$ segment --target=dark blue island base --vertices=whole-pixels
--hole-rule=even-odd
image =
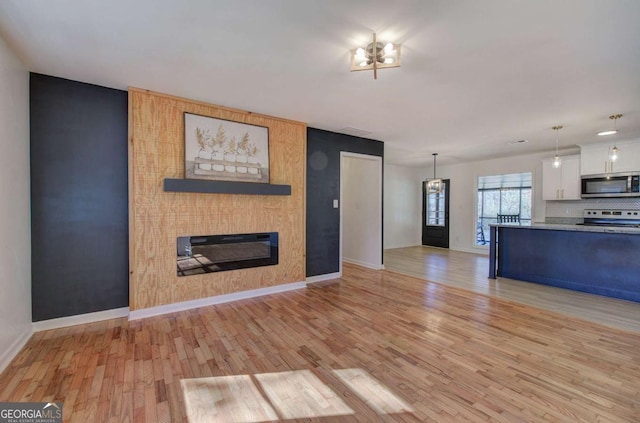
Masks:
[[[633,301],[640,302],[640,233],[618,233],[572,230],[554,230],[531,227],[518,227],[498,226],[491,228],[490,263],[490,278],[497,276],[564,288]]]

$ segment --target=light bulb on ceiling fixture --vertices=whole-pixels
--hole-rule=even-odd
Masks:
[[[558,131],[564,127],[562,125],[558,125],[551,128],[555,131],[556,131],[556,152],[553,163],[553,167],[558,169],[561,165],[561,159],[559,155],[558,146],[558,142],[557,131]]]

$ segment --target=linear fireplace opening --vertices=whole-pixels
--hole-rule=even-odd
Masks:
[[[274,265],[278,264],[278,232],[264,233],[217,235],[184,236],[177,238],[177,276],[185,276],[255,267]]]

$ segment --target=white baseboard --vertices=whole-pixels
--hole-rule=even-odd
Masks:
[[[343,257],[343,262],[349,263],[375,270],[380,270],[384,269],[384,266],[379,264],[374,264],[354,259],[348,258]]]
[[[33,333],[33,329],[29,328],[4,352],[0,356],[0,373],[4,371],[21,350],[31,337]]]
[[[488,256],[490,251],[486,248],[449,248],[453,251],[455,251],[469,253]]]
[[[402,248],[406,248],[418,246],[421,246],[421,240],[417,240],[419,241],[413,243],[409,243],[394,245],[386,246],[382,249],[384,250],[397,249]]]
[[[37,332],[54,329],[83,324],[124,317],[129,315],[129,307],[124,307],[122,308],[114,309],[77,315],[52,319],[35,322],[33,324],[33,331]]]
[[[188,301],[147,308],[129,312],[129,321],[134,320],[187,310],[197,308],[257,297],[299,289],[306,288],[306,282],[294,282],[270,287],[238,292]]]
[[[342,273],[340,272],[334,272],[336,273],[325,274],[308,277],[306,279],[306,283],[315,283],[330,280],[337,279],[342,277]]]

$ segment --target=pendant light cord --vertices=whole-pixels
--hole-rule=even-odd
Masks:
[[[434,175],[433,179],[436,179],[436,158],[438,154],[439,153],[432,153],[433,157],[434,167]]]

